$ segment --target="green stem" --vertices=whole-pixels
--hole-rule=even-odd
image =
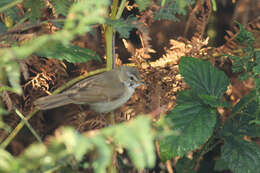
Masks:
[[[96,74],[99,73],[106,71],[107,69],[102,68],[102,69],[95,70],[88,73],[84,75],[78,77],[70,81],[64,85],[55,90],[53,93],[54,94],[60,93],[60,92],[69,87],[75,83],[85,78]],[[23,127],[25,124],[25,122],[24,121],[20,121],[19,123],[9,135],[0,145],[0,148],[6,148],[9,144],[19,132]],[[38,111],[39,110],[35,108],[26,118],[27,121],[33,117]]]
[[[122,0],[120,5],[118,9],[118,11],[116,15],[115,19],[120,19],[121,16],[125,7],[126,1],[127,0]]]
[[[24,0],[17,0],[15,1],[10,3],[0,8],[0,13],[18,4],[19,3],[20,3]]]
[[[16,114],[21,118],[21,119],[27,127],[35,137],[38,141],[38,142],[42,143],[42,141],[38,134],[36,132],[32,127],[27,120],[20,111],[16,108],[15,109]]]
[[[107,65],[106,66],[108,70],[111,70],[113,67],[113,63],[114,65],[113,60],[113,38],[114,32],[112,27],[110,26],[106,26],[105,34],[106,50]]]
[[[115,32],[112,26],[106,25],[105,28],[105,36],[106,52],[107,64],[106,66],[108,70],[111,70],[115,65],[115,55],[114,36]],[[118,12],[118,0],[113,0],[111,12],[110,18],[111,20],[115,20]],[[121,3],[122,5],[122,2]]]
[[[112,8],[111,17],[112,20],[115,19],[116,14],[117,12],[118,4],[118,0],[113,0]]]

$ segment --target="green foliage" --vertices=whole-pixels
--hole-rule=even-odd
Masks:
[[[246,30],[243,25],[238,22],[235,22],[238,24],[240,31],[238,35],[236,36],[236,40],[240,43],[245,43],[250,45],[251,47],[252,45],[255,40],[255,39],[252,33]]]
[[[100,60],[101,62],[101,58],[93,51],[88,49],[82,48],[78,46],[70,45],[62,45],[61,43],[57,42],[52,42],[48,44],[46,45],[48,46],[44,46],[44,48],[37,51],[36,50],[36,55],[44,57],[53,58],[60,60],[65,60],[72,63],[80,63],[85,62],[89,60]]]
[[[56,138],[52,138],[47,146],[40,144],[34,144],[27,148],[23,154],[17,158],[13,158],[10,154],[3,150],[0,153],[0,168],[2,172],[19,173],[42,171],[47,171],[55,167],[59,166],[60,168],[77,163],[88,163],[84,160],[84,156],[88,153],[92,152],[96,153],[96,158],[93,163],[87,164],[90,166],[98,173],[105,173],[107,168],[111,163],[113,147],[108,144],[108,140],[113,142],[114,147],[119,146],[125,148],[129,153],[129,155],[134,165],[139,169],[147,167],[150,168],[154,166],[155,162],[155,150],[153,142],[154,135],[151,132],[151,122],[149,118],[141,116],[129,123],[126,123],[102,129],[95,134],[87,137],[80,134],[71,128],[63,128],[59,133]]]
[[[135,0],[137,5],[138,5],[139,10],[142,11],[146,9],[152,2],[152,0]]]
[[[232,70],[234,72],[241,73],[240,76],[240,80],[246,80],[250,77],[251,77],[255,78],[254,79],[256,83],[258,79],[258,75],[260,74],[260,51],[256,51],[253,45],[255,39],[253,36],[253,34],[246,30],[241,24],[237,22],[238,26],[239,26],[240,30],[239,34],[236,36],[236,40],[241,44],[245,46],[242,50],[243,56],[229,55],[225,55],[233,61]]]
[[[177,101],[177,106],[166,116],[164,122],[158,125],[169,131],[164,136],[160,136],[159,141],[161,157],[164,161],[177,156],[183,156],[189,152],[203,146],[204,152],[210,150],[211,145],[214,145],[216,141],[222,141],[225,143],[221,148],[221,155],[215,166],[215,170],[230,170],[235,173],[256,173],[260,162],[260,148],[253,142],[246,141],[243,137],[259,137],[260,131],[260,127],[259,123],[260,117],[260,100],[259,87],[257,87],[244,97],[233,107],[228,103],[221,100],[221,99],[229,83],[225,73],[210,65],[210,63],[197,59],[189,57],[182,57],[179,66],[179,70],[183,77],[185,82],[189,85],[191,89],[179,93]],[[192,166],[184,166],[187,165],[196,165],[196,155],[193,160],[183,158],[177,162],[176,169],[188,172],[193,172]],[[233,109],[228,118],[222,125],[221,121],[217,123],[216,119],[219,115],[215,109],[219,107],[228,107]],[[185,169],[188,167],[192,169]]]
[[[166,120],[168,127],[174,133],[171,133],[165,137],[159,140],[161,156],[163,160],[167,160],[177,156],[182,156],[202,145],[212,134],[216,123],[216,118],[217,114],[215,108],[219,106],[226,106],[226,104],[220,100],[224,93],[229,83],[228,79],[224,73],[211,65],[211,63],[190,57],[182,57],[179,66],[180,72],[184,78],[184,81],[190,86],[191,90],[181,92],[178,97],[177,106],[166,116]]]
[[[184,78],[184,80],[195,92],[212,96],[216,96],[217,98],[221,98],[226,90],[229,83],[229,81],[227,77],[223,71],[218,70],[218,69],[213,67],[209,62],[189,57],[185,57],[187,58],[182,58],[179,65],[180,67],[180,73]]]
[[[162,6],[159,11],[155,14],[155,20],[166,20],[179,21],[179,19],[175,16],[178,15],[186,15],[186,8],[188,5],[192,5],[196,2],[193,0],[176,0],[174,1],[170,0],[166,0],[162,5]]]
[[[236,116],[231,120],[226,123],[220,132],[221,137],[229,137],[231,133],[233,137],[234,136],[238,136],[242,138],[242,137],[246,135],[247,136],[255,137],[259,136],[260,132],[260,127],[259,125],[254,123],[249,123],[255,120],[259,120],[260,118],[259,94],[256,90],[253,90],[246,96],[241,99],[234,107],[231,114]]]
[[[8,48],[2,49],[0,53],[0,69],[4,68],[11,84],[14,89],[19,93],[21,93],[20,81],[20,73],[19,66],[15,60],[13,59],[26,58],[34,53],[38,53],[40,55],[59,59],[63,60],[64,59],[70,62],[83,62],[92,59],[98,59],[98,57],[93,51],[70,45],[70,41],[78,35],[83,34],[90,30],[90,25],[100,23],[105,23],[105,18],[104,13],[108,4],[107,0],[96,1],[94,0],[89,0],[87,1],[77,1],[77,3],[73,3],[68,16],[65,21],[65,28],[51,35],[43,35],[25,43],[19,47],[15,46]],[[33,1],[30,0],[25,2],[28,9],[29,18],[33,21],[38,19],[40,16],[40,10],[42,2],[41,0]],[[83,13],[83,11],[88,11],[88,13]],[[54,46],[50,50],[50,45]],[[73,17],[70,16],[73,14]]]
[[[7,31],[7,27],[1,22],[0,23],[0,34],[6,32]]]
[[[117,20],[107,20],[107,22],[106,23],[110,25],[118,32],[119,32],[120,36],[125,38],[129,38],[130,32],[133,28],[137,28],[136,27],[137,18],[132,16],[129,17],[125,20],[121,18]]]
[[[225,143],[222,147],[221,152],[221,159],[226,162],[227,165],[230,170],[235,173],[255,173],[259,172],[260,154],[260,149],[258,145],[252,142],[250,142],[246,141],[241,138],[233,137],[235,136],[231,136],[225,139]]]
[[[41,18],[42,16],[42,9],[44,6],[44,0],[26,0],[24,4],[24,6],[27,10],[26,14],[30,19],[31,22],[35,22]]]
[[[182,158],[180,158],[175,166],[176,170],[177,173],[195,173],[195,172],[191,166],[192,164],[192,160],[188,159],[190,158],[184,157]]]
[[[73,3],[72,1],[76,1],[74,0],[50,0],[50,1],[52,4],[54,8],[56,13],[59,14],[66,16],[68,13],[70,8]]]
[[[97,24],[101,24],[105,23],[105,18],[104,14],[106,14],[107,6],[109,5],[109,1],[107,0],[102,0],[98,1],[94,0],[90,0],[86,1],[78,1],[72,5],[70,9],[69,14],[64,25],[64,29],[71,32],[72,35],[78,34],[81,35],[91,30],[90,25]]]
[[[193,150],[197,148],[205,142],[208,137],[212,134],[214,127],[216,123],[216,113],[209,108],[205,107],[199,103],[195,103],[191,104],[187,103],[188,104],[184,104],[176,106],[166,118],[166,121],[171,122],[169,126],[170,129],[176,133],[167,136],[163,139],[159,141],[161,157],[165,161],[177,156],[182,156]]]

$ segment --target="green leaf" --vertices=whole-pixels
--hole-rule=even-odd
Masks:
[[[67,15],[70,8],[73,3],[73,2],[70,1],[72,0],[50,0],[50,1],[52,4],[57,14],[61,14],[65,16]]]
[[[87,152],[90,147],[91,149],[91,145],[89,141],[87,141],[87,138],[86,138],[80,134],[74,129],[72,128],[67,127],[62,129],[62,136],[60,136],[58,140],[60,144],[61,143],[65,143],[64,144],[68,153],[74,155],[77,161],[80,161]],[[52,142],[55,144],[55,141]]]
[[[260,154],[260,149],[258,145],[252,142],[245,141],[241,138],[235,138],[230,136],[229,138],[226,138],[225,143],[222,147],[221,150],[221,157],[227,164],[229,169],[234,173],[257,173],[259,172]]]
[[[8,114],[8,111],[0,107],[0,116]]]
[[[227,162],[221,158],[217,160],[215,164],[215,170],[218,171],[229,170],[229,168]]]
[[[177,101],[177,105],[182,104],[191,103],[191,104],[196,102],[200,102],[201,101],[199,97],[198,98],[198,94],[192,90],[183,90],[185,91],[180,91],[178,94]]]
[[[227,77],[224,72],[219,70],[215,67],[212,66],[209,62],[200,60],[201,59],[197,59],[190,57],[182,57],[180,61],[179,67],[181,75],[184,77],[184,81],[196,92],[199,94],[203,94],[217,96],[215,97],[221,98],[226,90],[229,83],[229,81]]]
[[[139,10],[142,11],[146,9],[152,2],[151,0],[135,0],[137,5],[138,5]]]
[[[8,77],[8,79],[15,92],[18,92],[16,93],[20,94],[22,93],[22,89],[20,85],[20,69],[19,65],[15,62],[10,61],[10,62],[5,65],[5,68],[6,74]]]
[[[51,58],[54,58],[60,60],[65,60],[72,63],[80,63],[85,62],[91,60],[100,60],[101,62],[101,59],[96,53],[89,49],[82,48],[78,46],[70,45],[62,45],[61,43],[54,42],[47,44],[35,53],[39,56]]]
[[[42,0],[26,0],[24,4],[24,7],[27,8],[27,13],[26,11],[27,16],[31,19],[32,22],[36,22],[36,20],[40,19],[42,16],[42,9],[44,6],[44,1]]]
[[[0,33],[2,33],[6,32],[8,28],[0,21]]]
[[[199,96],[204,104],[206,105],[210,105],[210,106],[215,108],[220,107],[227,107],[229,108],[233,106],[230,103],[221,101],[220,99],[215,96],[202,94],[203,95],[199,95]]]
[[[25,151],[24,156],[29,159],[33,160],[36,159],[40,159],[44,157],[47,153],[47,147],[43,144],[33,144],[29,146]]]
[[[185,104],[178,105],[171,111],[169,115],[166,116],[166,120],[170,125],[169,129],[175,132],[160,140],[159,141],[161,157],[165,161],[177,156],[182,156],[193,150],[197,148],[201,145],[212,135],[216,121],[216,114],[213,110],[206,107],[199,103],[189,103]]]
[[[249,114],[244,114],[242,113],[238,115],[237,115],[231,120],[226,123],[220,133],[221,135],[226,137],[229,136],[242,136],[259,137],[260,135],[260,126],[257,124],[250,124],[251,122],[255,120],[255,118],[252,114],[252,116],[247,115]],[[258,113],[258,118],[260,118],[259,114]]]
[[[193,164],[193,160],[190,159],[186,157],[184,157],[179,159],[178,160],[178,161],[175,167],[176,171],[176,172],[181,173],[195,173],[195,170],[193,169],[191,165]]]
[[[260,73],[260,64],[258,65],[253,67],[253,72],[256,74],[254,75],[259,75]]]
[[[14,165],[14,159],[11,154],[4,150],[0,148],[0,172],[12,172],[13,169],[12,169]]]
[[[255,39],[252,33],[246,30],[243,25],[238,22],[236,22],[240,29],[240,31],[238,35],[237,34],[236,39],[239,43],[243,43],[244,42],[250,44],[254,44],[252,43],[256,40]]]
[[[125,20],[121,18],[117,20],[109,20],[108,18],[106,23],[110,25],[118,32],[119,32],[120,36],[125,38],[129,38],[130,32],[134,27],[135,29],[137,25],[135,23],[137,22],[137,18],[132,16],[129,17]]]
[[[235,117],[226,122],[224,126],[220,132],[221,137],[226,136],[224,137],[231,136],[240,136],[242,137],[246,135],[247,136],[256,137],[260,135],[260,126],[256,124],[251,124],[249,123],[255,120],[260,119],[260,110],[259,104],[256,100],[257,97],[254,97],[255,92],[253,90],[251,93],[241,99],[240,102],[235,105],[231,114],[236,114]]]
[[[64,29],[73,33],[73,34],[77,34],[81,35],[86,33],[87,32],[91,29],[90,25],[97,24],[104,24],[107,11],[106,11],[110,1],[106,0],[89,0],[85,1],[78,1],[74,3],[71,7],[69,11],[69,14],[64,25]]]
[[[107,129],[102,132],[108,136],[112,136],[116,143],[117,143],[121,146],[127,149],[130,157],[135,166],[139,169],[147,167],[151,168],[154,167],[156,158],[155,155],[155,150],[153,142],[154,137],[152,132],[151,131],[151,122],[149,118],[141,116],[139,116],[136,120],[131,122],[131,123],[124,125],[118,125]]]
[[[12,2],[14,0],[1,0],[0,3],[0,7],[4,6]]]
[[[180,15],[186,15],[187,11],[186,9],[188,5],[193,5],[194,3],[194,1],[190,1],[186,0],[185,1],[181,0],[177,0],[175,1],[166,1],[163,5],[155,14],[154,19],[157,20],[168,20],[177,21],[178,23],[179,19],[175,16]]]
[[[240,100],[233,108],[232,110],[232,114],[236,114],[236,113],[240,112],[246,108],[249,103],[255,101],[257,98],[257,94],[256,90],[252,90],[249,94],[245,96],[241,99]]]
[[[111,162],[111,158],[113,153],[112,152],[112,148],[106,143],[106,139],[104,137],[98,136],[97,136],[92,141],[97,148],[99,157],[95,160],[93,164],[93,169],[94,167],[95,172],[101,173],[105,173],[107,172],[106,169]]]

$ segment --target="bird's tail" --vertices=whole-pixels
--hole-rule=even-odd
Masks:
[[[69,99],[68,96],[62,93],[62,94],[51,95],[49,96],[42,97],[38,99],[34,102],[34,105],[36,105],[38,109],[45,110],[54,108],[66,105],[72,103],[72,100]]]

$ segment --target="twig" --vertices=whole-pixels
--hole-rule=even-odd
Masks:
[[[36,132],[32,127],[28,121],[23,115],[16,107],[15,110],[16,113],[21,119],[28,128],[38,141],[38,142],[42,143],[42,141],[38,134]]]

